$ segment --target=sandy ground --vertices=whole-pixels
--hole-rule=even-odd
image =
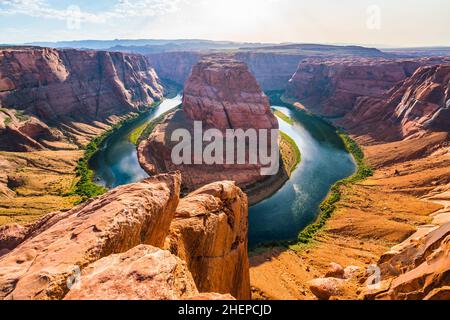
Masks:
[[[18,153],[8,152],[0,152],[0,225],[15,222],[22,223],[32,221],[47,213],[55,211],[70,209],[78,199],[78,197],[69,197],[65,196],[76,182],[75,169],[78,159],[83,156],[83,151],[43,151],[41,152],[22,152]]]
[[[335,262],[345,266],[360,266],[363,274],[371,264],[376,264],[382,254],[395,245],[402,242],[417,231],[418,227],[437,221],[447,221],[450,217],[450,151],[446,134],[434,134],[402,142],[369,146],[364,149],[369,162],[377,169],[375,175],[361,183],[347,187],[343,191],[344,195],[336,211],[324,230],[320,232],[311,244],[291,250],[284,248],[276,248],[259,252],[251,257],[251,278],[253,299],[316,299],[309,290],[307,282],[324,275],[330,263]],[[349,282],[342,299],[355,299],[359,297],[362,277]]]

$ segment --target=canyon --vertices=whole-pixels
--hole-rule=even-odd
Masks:
[[[193,67],[201,58],[202,54],[195,52],[167,52],[169,53],[150,54],[146,56],[148,60],[155,69],[157,73],[160,77],[164,79],[168,79],[182,85],[186,82],[189,77]]]
[[[33,219],[45,213],[70,208],[79,200],[76,196],[66,197],[71,191],[76,183],[75,168],[83,153],[82,149],[94,138],[109,130],[115,125],[136,114],[161,99],[165,93],[158,76],[143,56],[116,52],[92,51],[82,51],[71,49],[56,49],[33,47],[1,47],[0,52],[0,195],[0,206],[3,214],[0,218],[0,223]]]
[[[232,58],[246,63],[248,67],[264,91],[285,90],[290,80],[297,69],[300,62],[305,59],[312,58],[333,59],[337,57],[358,58],[364,57],[369,58],[380,58],[388,55],[377,49],[367,48],[355,46],[341,46],[306,44],[295,44],[291,45],[285,45],[247,46],[237,47],[234,51],[224,52],[221,55],[225,54]],[[197,51],[181,51],[147,54],[146,56],[160,77],[184,85],[190,74],[193,67],[202,57],[214,54],[214,50],[199,50]]]
[[[0,54],[1,64],[0,99],[2,107],[10,111],[2,111],[2,118],[10,118],[6,134],[0,133],[1,151],[31,151],[48,149],[53,150],[70,149],[70,145],[85,145],[89,139],[105,130],[106,125],[116,124],[121,117],[149,105],[162,98],[164,90],[154,70],[142,56],[98,51],[81,51],[70,49],[59,50],[46,48],[16,47],[1,49]],[[51,131],[47,125],[54,127]],[[18,117],[19,113],[26,116]],[[9,144],[17,140],[16,144]],[[9,142],[11,136],[15,137]]]
[[[450,61],[448,57],[410,58],[391,56],[375,49],[310,45],[288,45],[262,48],[240,49],[217,56],[194,51],[156,53],[143,56],[129,53],[28,47],[1,48],[0,53],[0,225],[11,223],[0,227],[0,299],[368,299],[449,299],[450,153]],[[374,170],[374,175],[359,182],[339,186],[341,197],[332,216],[309,244],[283,245],[257,248],[248,255],[248,206],[256,200],[245,194],[261,179],[259,167],[199,169],[172,166],[167,142],[170,132],[197,120],[222,130],[233,128],[278,128],[278,123],[262,90],[285,90],[283,100],[303,111],[322,115],[337,126],[344,128],[363,148],[365,160]],[[76,182],[75,168],[90,140],[161,99],[166,91],[162,79],[185,85],[183,109],[170,113],[138,147],[139,159],[144,169],[154,176],[139,182],[119,187],[75,207],[79,198],[68,193]],[[381,281],[373,287],[370,270],[380,270]],[[278,188],[273,180],[269,187]]]
[[[254,297],[264,299],[393,299],[397,300],[418,299],[448,299],[449,269],[449,211],[450,143],[449,138],[450,126],[445,117],[448,107],[448,96],[450,88],[448,63],[434,65],[419,67],[412,75],[376,97],[370,96],[357,98],[345,117],[333,120],[348,130],[363,147],[367,162],[375,169],[374,175],[357,184],[341,186],[341,198],[334,213],[309,246],[287,250],[273,248],[251,256],[251,275]],[[348,101],[345,96],[340,101],[335,94],[329,105],[339,111],[340,104]],[[380,272],[380,282],[373,286],[375,270]],[[303,109],[307,104],[300,100],[296,105]],[[303,77],[307,79],[309,75],[320,76],[308,71]],[[317,96],[312,90],[310,98],[314,100]]]
[[[342,121],[344,125],[360,135],[370,135],[381,140],[398,140],[410,137],[425,132],[446,132],[449,128],[450,112],[448,84],[450,80],[450,69],[449,65],[442,64],[420,68],[409,78],[391,89],[385,97],[375,98],[364,98],[357,102],[354,111]],[[376,125],[379,130],[374,130]],[[364,122],[364,126],[359,125]]]

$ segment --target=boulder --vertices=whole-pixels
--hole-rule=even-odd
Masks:
[[[355,266],[348,266],[348,267],[344,269],[344,279],[350,280],[355,278],[361,275],[362,271],[363,273],[364,271],[361,267]]]
[[[338,296],[344,294],[344,288],[345,280],[334,278],[318,278],[320,279],[315,279],[309,282],[309,287],[311,291],[318,299],[323,300],[330,300],[330,298]]]
[[[345,277],[345,272],[344,268],[340,265],[336,263],[331,263],[327,272],[325,276],[325,278],[333,278],[344,279]]]

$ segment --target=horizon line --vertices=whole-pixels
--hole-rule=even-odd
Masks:
[[[1,46],[9,45],[12,46],[20,46],[33,45],[41,43],[58,44],[58,43],[91,42],[97,41],[98,42],[130,41],[171,41],[175,42],[180,41],[205,41],[218,43],[245,44],[275,45],[322,45],[345,46],[359,46],[368,48],[387,49],[415,49],[438,48],[450,49],[450,45],[442,44],[418,46],[400,45],[375,44],[363,43],[355,43],[311,42],[297,42],[293,41],[283,42],[248,41],[220,40],[215,40],[204,38],[122,38],[106,39],[88,39],[66,40],[60,40],[48,41],[44,40],[40,41],[18,42],[8,43],[0,43]]]

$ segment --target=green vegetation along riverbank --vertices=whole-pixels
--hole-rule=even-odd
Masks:
[[[291,118],[287,115],[282,112],[282,111],[274,109],[273,112],[277,117],[281,119],[287,123],[291,125],[295,124],[294,123],[293,119]]]
[[[143,140],[148,139],[153,131],[157,125],[162,123],[166,118],[169,115],[181,109],[182,105],[180,103],[180,105],[162,114],[158,117],[145,123],[141,126],[137,128],[133,132],[130,136],[130,141],[132,141],[135,145],[139,145]]]
[[[299,148],[294,140],[290,136],[283,132],[280,132],[280,150],[284,165],[288,175],[292,174],[301,162],[301,153]]]
[[[328,196],[320,205],[318,218],[316,222],[307,227],[299,233],[296,244],[308,244],[314,237],[325,225],[327,221],[332,215],[336,208],[337,203],[341,200],[342,193],[341,188],[361,181],[373,175],[374,171],[365,163],[364,153],[358,144],[345,133],[340,131],[339,134],[344,143],[347,150],[353,157],[357,165],[356,173],[350,177],[337,182],[331,188],[330,194]]]
[[[332,129],[337,133],[345,148],[352,157],[356,165],[355,173],[349,177],[339,181],[332,185],[327,196],[319,206],[316,220],[298,233],[296,239],[288,241],[279,241],[267,242],[252,250],[252,254],[257,254],[262,250],[279,246],[284,247],[288,247],[294,250],[300,249],[311,242],[319,232],[325,227],[326,223],[336,209],[343,195],[344,188],[367,178],[373,175],[373,171],[366,163],[364,157],[364,153],[357,143],[351,139],[348,135],[339,129]],[[282,98],[283,92],[280,91],[266,92],[269,97],[272,105],[285,107],[303,112],[308,115],[316,117],[305,110],[299,110],[296,106]],[[329,124],[332,125],[328,120],[322,119]],[[277,115],[280,119],[282,115]]]
[[[145,110],[130,115],[122,121],[116,124],[99,136],[95,137],[84,149],[84,155],[78,162],[76,169],[77,182],[72,189],[67,195],[70,196],[77,196],[81,198],[77,203],[82,203],[94,197],[104,194],[107,190],[105,187],[98,185],[93,181],[94,173],[89,166],[89,162],[102,145],[106,139],[118,130],[125,126],[140,120],[148,115],[149,110]],[[158,106],[161,102],[160,101],[153,104],[151,108]]]

